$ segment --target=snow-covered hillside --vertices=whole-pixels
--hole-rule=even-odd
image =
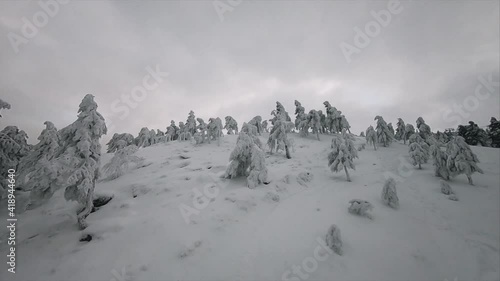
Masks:
[[[223,136],[220,147],[215,143],[196,146],[188,142],[168,142],[140,149],[137,155],[146,158],[145,166],[112,181],[98,183],[95,193],[114,194],[113,200],[89,216],[87,229],[80,231],[75,223],[76,206],[65,201],[61,189],[45,206],[18,215],[18,267],[15,275],[4,270],[0,271],[0,280],[97,280],[114,281],[154,280],[499,280],[500,149],[472,147],[485,174],[474,174],[474,186],[470,186],[464,174],[449,182],[460,201],[453,201],[440,192],[440,179],[435,177],[431,161],[419,170],[409,164],[407,145],[396,143],[375,150],[369,146],[359,152],[355,171],[350,171],[352,182],[347,182],[344,173],[333,174],[326,165],[332,136],[320,135],[321,141],[312,136],[305,138],[290,134],[295,146],[290,160],[282,154],[266,155],[270,183],[253,189],[246,187],[245,179],[226,180],[220,177],[226,167],[237,136]],[[386,175],[392,175],[396,178],[400,207],[393,210],[382,203],[381,195]],[[324,244],[326,232],[333,223],[340,227],[343,243],[343,256],[332,253]],[[368,200],[374,207],[371,219],[347,213],[350,199]],[[87,233],[92,236],[91,242],[79,242]],[[6,243],[1,243],[1,254],[5,260]],[[113,154],[107,154],[102,157],[104,166]],[[7,215],[1,210],[1,220],[5,221]],[[356,144],[365,143],[364,139],[358,137]],[[6,231],[2,229],[1,240],[5,239]],[[263,144],[267,138],[266,134],[261,137]]]

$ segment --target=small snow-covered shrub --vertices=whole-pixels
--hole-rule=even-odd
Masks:
[[[115,133],[112,138],[106,145],[108,146],[107,151],[107,153],[113,153],[117,151],[117,150],[129,145],[134,144],[134,138],[131,134],[125,133],[121,134]]]
[[[441,191],[441,192],[446,195],[450,195],[454,193],[450,185],[446,182],[442,180],[440,181]]]
[[[107,180],[112,180],[117,178],[121,176],[129,171],[134,168],[130,165],[134,165],[136,168],[141,165],[144,159],[133,154],[137,153],[138,147],[131,145],[118,150],[108,164],[103,165],[103,172]]]
[[[382,196],[381,196],[384,203],[390,207],[395,209],[399,207],[399,201],[396,190],[396,183],[394,179],[392,178],[388,178],[385,183],[382,192]]]
[[[265,154],[253,140],[252,136],[245,132],[242,128],[237,140],[236,146],[230,156],[230,162],[224,175],[225,178],[235,178],[241,176],[247,176],[247,184],[249,188],[254,188],[261,183],[267,182],[267,169],[265,165]],[[244,129],[246,124],[243,125]]]
[[[327,246],[339,255],[343,255],[343,249],[342,251],[343,244],[342,242],[340,228],[334,224],[328,229],[328,230],[325,241]]]
[[[356,199],[352,199],[354,200],[349,201],[350,207],[349,205],[348,212],[352,214],[353,214],[367,217],[371,219],[372,217],[368,212],[372,210],[373,209],[373,205],[369,202],[365,200]]]
[[[351,181],[350,176],[348,172],[348,168],[355,170],[354,159],[358,158],[357,151],[354,145],[354,138],[343,129],[342,135],[334,135],[331,146],[332,150],[328,156],[328,165],[332,172],[338,172],[343,169],[346,173],[347,181]]]
[[[371,126],[369,126],[366,131],[366,141],[368,145],[373,144],[374,148],[374,150],[377,150],[376,143],[377,145],[377,136],[375,131],[373,127]]]

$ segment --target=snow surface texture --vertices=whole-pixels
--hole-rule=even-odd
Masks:
[[[288,137],[294,141],[297,149],[290,160],[281,154],[265,155],[270,183],[249,190],[245,178],[226,180],[218,177],[226,170],[229,155],[236,145],[237,135],[224,136],[219,147],[215,143],[196,146],[188,142],[163,143],[140,149],[134,154],[153,164],[143,168],[132,170],[115,180],[96,183],[96,194],[114,194],[113,200],[87,217],[88,229],[79,231],[74,221],[78,204],[64,201],[64,190],[57,191],[47,204],[18,215],[17,252],[19,267],[16,275],[0,270],[1,281],[52,280],[78,281],[231,280],[283,280],[283,273],[289,270],[296,279],[301,278],[292,272],[294,267],[311,266],[310,259],[316,259],[318,266],[306,280],[378,280],[411,281],[432,280],[499,280],[499,185],[500,150],[494,148],[470,147],[479,159],[484,174],[473,174],[475,186],[470,186],[465,175],[455,177],[448,182],[461,201],[452,201],[440,192],[440,178],[435,176],[431,160],[420,170],[413,168],[409,162],[407,145],[394,141],[388,148],[381,147],[374,151],[373,146],[359,152],[359,159],[355,159],[356,172],[351,175],[353,182],[346,182],[344,173],[332,174],[327,165],[327,155],[330,150],[331,136],[321,135],[321,141],[291,133]],[[387,173],[398,174],[401,161],[402,156],[410,171],[395,178],[401,205],[397,212],[381,204],[380,193]],[[347,212],[348,202],[355,197],[372,203],[374,220],[363,219]],[[325,241],[327,230],[334,223],[342,230],[343,256],[330,253]],[[183,204],[196,210],[187,224],[178,210]],[[0,230],[0,255],[7,255],[6,228]],[[305,187],[296,180],[301,172],[309,172],[315,176]],[[213,190],[203,188],[207,183],[219,189],[219,193],[205,193]],[[112,154],[102,154],[102,166],[110,161]],[[19,210],[26,196],[17,192]],[[93,237],[90,242],[79,242],[86,233]],[[6,222],[6,208],[0,210],[0,220]],[[361,138],[356,138],[356,146],[366,141]],[[260,138],[262,142],[268,140],[265,132]]]

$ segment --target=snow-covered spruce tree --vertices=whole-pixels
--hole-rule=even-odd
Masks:
[[[81,229],[85,229],[87,225],[85,219],[90,213],[93,207],[93,200],[95,185],[100,173],[99,170],[100,165],[101,147],[99,140],[107,131],[104,118],[97,111],[97,104],[95,103],[93,95],[87,94],[79,105],[78,117],[76,121],[68,126],[59,131],[60,147],[54,158],[55,164],[51,165],[51,169],[57,168],[56,172],[58,176],[57,182],[60,183],[58,188],[65,188],[64,196],[66,200],[76,201],[85,207],[77,213],[78,223]],[[39,199],[35,196],[39,194],[39,189],[32,189],[30,196],[34,202]],[[52,195],[45,192],[40,194],[50,197]],[[47,190],[47,187],[37,186],[41,189]]]
[[[398,121],[396,125],[396,132],[394,138],[397,140],[404,140],[404,143],[406,143],[406,139],[404,139],[405,131],[405,125],[404,121],[400,118],[398,118]]]
[[[334,224],[328,229],[325,240],[327,246],[332,250],[339,255],[343,255],[343,249],[342,251],[343,244],[342,242],[340,228]]]
[[[341,129],[345,129],[350,133],[351,133],[350,128],[351,127],[345,116],[346,115],[341,115],[340,118],[340,127]]]
[[[391,132],[391,136],[394,140],[395,131],[393,127],[392,123],[388,123],[387,126],[389,130],[390,134]]]
[[[197,120],[193,111],[191,110],[188,115],[188,117],[185,125],[186,125],[188,131],[193,137],[197,131],[197,127],[196,122]]]
[[[450,171],[448,170],[447,163],[448,156],[445,151],[443,151],[439,145],[435,144],[430,147],[431,155],[433,159],[433,163],[435,171],[435,175],[440,177],[446,180],[450,180]]]
[[[422,164],[427,163],[429,155],[429,147],[425,141],[418,134],[414,134],[410,139],[409,152],[410,159],[412,160],[412,165],[417,166],[420,170]]]
[[[385,183],[382,191],[382,195],[381,196],[384,203],[390,207],[396,209],[399,207],[399,199],[397,195],[396,188],[396,183],[394,179],[392,178],[388,178]]]
[[[426,141],[427,141],[428,137],[432,134],[431,132],[431,128],[427,125],[422,117],[418,117],[418,118],[416,121],[417,128],[419,131],[420,136]]]
[[[483,170],[478,167],[479,160],[476,155],[472,151],[469,145],[465,141],[463,137],[458,136],[453,139],[447,144],[446,152],[448,156],[447,162],[447,166],[451,176],[454,177],[461,174],[465,174],[467,176],[469,184],[473,186],[472,174],[476,172],[483,174]]]
[[[259,136],[263,132],[262,123],[262,117],[260,116],[256,116],[252,119],[247,123],[254,126],[257,128],[257,133]]]
[[[315,134],[316,134],[317,139],[320,140],[319,134],[321,131],[321,122],[320,117],[317,111],[313,109],[309,112],[306,119],[307,123],[307,129],[310,128],[312,129],[312,133]]]
[[[118,150],[111,159],[108,163],[103,166],[103,173],[106,180],[113,180],[119,177],[133,169],[139,167],[145,159],[134,155],[137,151],[138,147],[133,145],[129,145]]]
[[[10,104],[6,102],[1,99],[0,100],[0,113],[2,109],[10,109],[11,107],[11,105]],[[0,115],[0,119],[2,117],[1,113]]]
[[[230,162],[226,170],[224,177],[227,178],[235,178],[241,176],[247,176],[247,186],[250,188],[254,188],[258,185],[267,181],[268,172],[265,163],[265,156],[260,147],[260,140],[257,144],[254,140],[259,138],[251,132],[255,132],[254,126],[244,123],[241,131],[238,137],[236,145],[230,156]]]
[[[178,133],[179,129],[176,125],[174,120],[171,120],[170,126],[167,127],[166,135],[167,139],[167,141],[172,141],[177,139],[178,137]]]
[[[406,142],[414,133],[415,135],[415,130],[412,124],[406,124],[404,134],[403,136],[404,144],[406,144]]]
[[[179,141],[183,141],[190,140],[191,138],[191,134],[188,129],[188,128],[183,122],[179,122]]]
[[[365,137],[365,132],[361,131],[359,135],[361,137]]]
[[[151,145],[157,144],[158,142],[158,137],[155,130],[153,129],[150,130],[150,135]]]
[[[327,101],[326,100],[323,104],[325,105],[326,113],[326,119],[327,129],[328,129],[330,133],[336,133],[340,131],[340,129],[338,119],[340,115],[336,108],[331,106],[331,104]]]
[[[225,124],[224,129],[226,129],[228,135],[237,134],[238,134],[238,125],[236,121],[233,117],[229,116],[226,116],[225,119]]]
[[[199,123],[196,128],[197,130],[197,132],[195,138],[197,144],[205,142],[207,137],[207,125],[202,118],[198,118],[196,119]]]
[[[241,132],[245,132],[246,133],[251,137],[253,142],[260,148],[263,149],[263,145],[258,136],[257,129],[256,127],[250,124],[244,123],[241,129]]]
[[[449,195],[454,194],[454,193],[450,185],[446,182],[442,180],[440,182],[441,192],[446,195]]]
[[[209,118],[209,122],[207,125],[207,139],[209,144],[211,140],[216,140],[218,145],[220,146],[220,139],[222,132],[222,127],[221,125],[220,118]]]
[[[59,138],[57,130],[52,122],[47,121],[44,123],[46,127],[38,138],[39,143],[35,145],[29,154],[21,159],[18,168],[17,185],[24,191],[32,191],[30,195],[32,203],[31,206],[35,207],[42,204],[48,199],[50,198],[57,188],[58,184],[58,170],[57,163],[53,160],[60,147],[59,146]]]
[[[299,127],[300,123],[305,119],[306,119],[305,109],[301,104],[299,101],[295,100],[294,103],[296,107],[295,112],[296,118],[294,123],[295,125],[295,129],[300,131],[301,130]]]
[[[139,147],[147,147],[151,145],[152,143],[150,131],[147,127],[143,127],[140,131],[138,136],[135,139],[135,144]]]
[[[342,135],[334,135],[331,146],[332,150],[328,156],[328,165],[333,172],[338,172],[343,169],[346,173],[347,181],[351,181],[347,168],[355,170],[354,159],[358,158],[357,151],[353,142],[354,138],[343,129]]]
[[[365,200],[358,199],[354,199],[350,201],[349,202],[350,206],[348,208],[348,212],[355,215],[364,216],[369,218],[372,219],[372,215],[368,212],[373,209],[373,205],[369,202]]]
[[[366,138],[365,136],[368,145],[373,144],[375,152],[377,149],[377,135],[373,127],[371,125],[367,128],[366,133]]]
[[[6,126],[0,133],[0,180],[0,198],[4,198],[7,194],[6,193],[8,186],[8,169],[16,169],[18,165],[20,160],[30,152],[31,146],[27,142],[28,135],[24,131],[20,130],[15,126]]]
[[[119,147],[118,144],[125,144],[125,147],[129,145],[134,144],[134,139],[133,135],[126,133],[121,134],[115,133],[111,139],[106,145],[108,146],[107,151],[107,153],[113,153],[117,151],[119,149],[124,147]],[[124,140],[121,143],[120,140]]]
[[[500,121],[495,118],[496,117],[491,117],[490,122],[489,126],[488,124],[487,132],[488,136],[491,140],[491,146],[494,147],[499,148],[500,146]]]
[[[393,138],[391,133],[386,122],[385,121],[382,116],[376,116],[374,120],[377,120],[376,132],[377,134],[377,142],[381,144],[385,147],[389,146],[391,143]]]
[[[326,134],[327,131],[326,116],[324,115],[322,110],[318,110],[318,113],[320,117],[321,131],[322,134]]]
[[[263,131],[267,133],[269,132],[268,126],[268,122],[267,120],[263,120],[261,124]]]
[[[276,102],[275,118],[273,118],[273,127],[270,133],[269,138],[267,143],[270,148],[271,155],[275,147],[277,151],[279,147],[283,146],[286,154],[286,158],[291,159],[290,148],[291,144],[287,136],[287,122],[286,118],[287,114],[282,104],[278,102]]]

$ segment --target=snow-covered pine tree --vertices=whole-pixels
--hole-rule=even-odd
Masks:
[[[340,128],[342,129],[346,129],[349,133],[349,134],[351,133],[350,128],[351,127],[345,116],[346,115],[341,115],[340,118]]]
[[[224,129],[226,129],[228,135],[237,134],[238,134],[238,125],[236,121],[233,117],[229,116],[226,116],[225,119],[225,124]]]
[[[269,138],[267,143],[270,148],[272,154],[274,148],[278,149],[280,146],[284,147],[286,154],[286,156],[289,160],[291,157],[290,152],[290,148],[291,144],[287,136],[287,117],[286,119],[287,114],[283,106],[280,102],[275,102],[277,103],[276,107],[275,116],[273,119],[273,127],[270,133]]]
[[[399,207],[399,199],[397,195],[396,187],[396,183],[394,179],[390,176],[386,181],[383,188],[381,197],[382,197],[383,202],[390,207],[396,209]]]
[[[191,110],[189,113],[187,120],[185,125],[186,125],[188,131],[193,137],[197,131],[197,127],[196,122],[197,120],[193,111]]]
[[[40,205],[50,198],[57,188],[59,183],[58,170],[57,163],[53,160],[59,149],[59,138],[57,130],[52,122],[47,121],[44,123],[46,127],[38,138],[39,143],[35,145],[29,154],[21,159],[18,167],[17,184],[23,191],[32,191],[30,195],[32,204],[31,207],[35,207]]]
[[[348,207],[348,211],[349,213],[357,215],[366,217],[372,219],[372,215],[368,212],[373,209],[373,205],[369,202],[365,200],[358,199],[354,199],[349,201],[350,206]]]
[[[427,125],[422,117],[418,117],[418,118],[416,121],[417,128],[419,131],[420,136],[427,142],[428,137],[432,135],[431,128]]]
[[[125,144],[125,147],[129,145],[134,144],[134,139],[133,135],[126,133],[121,134],[115,133],[111,139],[106,145],[108,146],[107,151],[107,153],[113,153],[117,151],[119,149],[124,147],[119,147],[118,144]],[[120,140],[124,140],[121,143]]]
[[[197,131],[195,139],[197,139],[197,144],[200,143],[204,143],[207,137],[207,125],[202,118],[197,118],[198,123],[199,123],[196,128],[198,132]]]
[[[300,131],[302,129],[298,127],[300,126],[300,125],[303,120],[306,119],[305,109],[301,104],[299,101],[295,100],[294,103],[296,107],[295,112],[296,117],[295,122],[295,129]]]
[[[334,224],[330,226],[326,235],[325,241],[327,246],[332,250],[339,255],[343,255],[343,244],[342,242],[340,228],[336,225]]]
[[[189,131],[188,127],[183,122],[179,122],[179,141],[183,141],[190,140],[191,138],[191,134]]]
[[[152,143],[150,131],[147,127],[143,127],[140,131],[138,136],[135,139],[135,144],[139,147],[147,147],[151,145]]]
[[[377,135],[373,127],[371,125],[367,128],[366,133],[366,138],[365,136],[368,145],[373,144],[375,152],[377,149]]]
[[[415,134],[410,137],[409,153],[410,159],[411,159],[414,166],[418,165],[418,168],[421,169],[421,164],[427,163],[429,155],[429,147],[425,141],[417,134]]]
[[[254,126],[257,128],[257,134],[260,135],[261,135],[263,131],[262,124],[262,117],[260,116],[256,116],[247,123]]]
[[[130,145],[119,149],[114,155],[108,163],[103,166],[103,172],[106,180],[113,180],[119,177],[133,169],[139,167],[143,163],[144,159],[133,154],[137,153],[138,147],[133,145]]]
[[[385,121],[382,116],[376,116],[374,120],[377,120],[376,132],[377,134],[377,142],[381,144],[385,147],[389,146],[391,143],[393,138],[391,133],[386,122]]]
[[[306,121],[307,121],[307,129],[310,128],[312,129],[312,133],[315,134],[316,134],[317,139],[320,140],[319,134],[321,131],[321,122],[320,117],[317,111],[313,109],[308,113]]]
[[[105,121],[101,114],[97,112],[97,104],[94,100],[94,95],[87,94],[79,105],[78,119],[73,123],[59,131],[60,140],[62,145],[57,156],[59,175],[66,179],[61,187],[65,187],[65,199],[76,201],[85,207],[77,213],[79,228],[84,229],[87,225],[85,220],[92,210],[95,185],[100,173],[99,171],[100,165],[101,147],[99,140],[101,136],[107,133]]]
[[[268,133],[269,131],[268,126],[268,122],[267,120],[263,120],[261,124],[262,127],[264,132]]]
[[[414,134],[415,134],[415,130],[412,124],[406,124],[404,133],[403,137],[404,143],[405,145],[407,140],[408,141],[410,137]]]
[[[4,102],[1,98],[0,101],[0,113],[2,109],[10,109],[11,107],[11,105],[5,101]],[[2,117],[1,113],[0,115],[0,119]]]
[[[483,170],[478,167],[479,160],[476,155],[472,151],[469,145],[465,141],[463,137],[458,136],[449,141],[446,148],[446,153],[448,154],[447,165],[449,171],[451,176],[454,177],[461,174],[465,174],[467,176],[469,184],[473,185],[472,174],[476,172],[483,174]]]
[[[236,145],[230,156],[230,162],[226,170],[224,177],[227,178],[235,178],[241,176],[247,176],[247,186],[250,188],[254,188],[258,185],[267,181],[268,172],[265,163],[265,156],[260,147],[261,145],[256,134],[256,130],[255,126],[244,123],[241,131],[238,137]]]
[[[338,119],[340,115],[336,108],[331,106],[331,104],[327,101],[326,101],[322,104],[324,104],[326,111],[326,121],[327,127],[330,133],[338,133],[340,130]]]
[[[349,168],[355,170],[354,159],[358,158],[357,151],[354,144],[354,137],[346,132],[345,128],[341,135],[334,135],[331,146],[332,150],[328,156],[328,165],[333,172],[340,172],[343,168],[346,174],[347,181],[351,181],[348,171]]]
[[[27,142],[28,135],[24,131],[20,130],[15,126],[6,126],[0,133],[0,198],[4,198],[7,194],[6,193],[8,186],[8,170],[12,169],[16,170],[20,160],[29,153],[31,146]]]
[[[361,131],[359,135],[361,137],[365,137],[365,132],[363,131]]]
[[[400,118],[398,118],[398,121],[396,125],[397,126],[395,135],[395,139],[398,140],[404,140],[404,144],[406,143],[406,139],[404,139],[405,131],[405,122]]]
[[[438,144],[435,144],[430,147],[431,155],[433,159],[433,163],[435,171],[435,175],[440,177],[446,180],[450,180],[450,173],[447,166],[447,162],[448,156],[445,151],[444,152]]]

